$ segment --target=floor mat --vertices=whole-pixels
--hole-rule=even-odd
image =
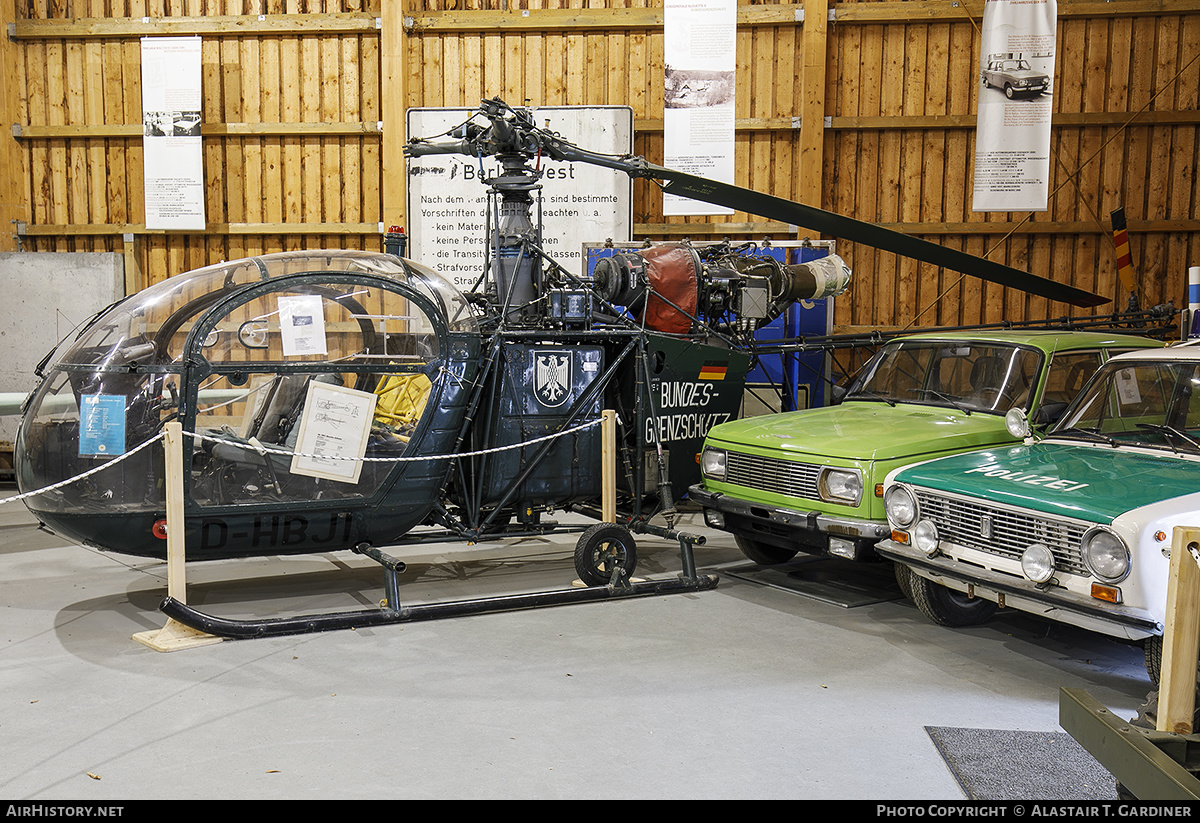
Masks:
[[[972,800],[1090,800],[1117,799],[1116,783],[1112,775],[1068,734],[1059,732],[1035,732],[943,727],[925,727],[965,794]]]
[[[883,562],[864,563],[832,558],[805,557],[787,563],[768,566],[750,564],[722,570],[722,574],[810,597],[848,608],[899,599],[903,597],[896,582],[891,564]]]

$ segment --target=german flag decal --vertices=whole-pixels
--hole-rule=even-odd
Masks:
[[[700,370],[699,375],[699,380],[705,381],[722,380],[726,377],[727,365],[719,361],[706,361]]]

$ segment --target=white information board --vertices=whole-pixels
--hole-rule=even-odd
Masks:
[[[727,183],[734,183],[736,62],[737,9],[735,0],[665,0],[664,44],[665,54],[664,120],[664,167]],[[735,213],[732,209],[676,195],[663,194],[663,215],[727,215]]]
[[[142,84],[145,223],[147,229],[201,230],[205,228],[203,161],[200,132],[201,118],[201,43],[200,37],[147,37],[141,39]]]
[[[984,9],[972,211],[1046,211],[1050,176],[1050,151],[1057,22],[1056,0],[987,0]]]
[[[334,384],[311,381],[309,385],[297,440],[296,453],[293,457],[290,469],[291,473],[350,483],[357,483],[362,467],[361,459],[365,454],[377,398],[374,393],[359,391]]]
[[[434,268],[466,291],[478,280],[487,258],[488,230],[487,179],[499,173],[495,158],[475,158],[459,155],[434,155],[407,159],[408,256]],[[576,275],[583,274],[582,247],[585,242],[630,241],[632,229],[632,180],[626,173],[584,163],[563,163],[543,157],[530,159],[530,165],[541,170],[541,206],[535,201],[531,217],[536,225],[540,207],[543,229],[542,249],[558,263]],[[633,152],[633,109],[622,106],[533,108],[534,122],[587,151],[624,156]],[[420,108],[407,110],[406,119],[407,138],[434,139],[468,119],[477,109],[455,108]]]

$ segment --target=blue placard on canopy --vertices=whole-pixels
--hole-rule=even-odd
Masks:
[[[81,396],[80,417],[79,456],[102,456],[123,454],[125,449],[125,396],[97,394]]]

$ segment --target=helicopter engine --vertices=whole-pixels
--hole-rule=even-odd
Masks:
[[[687,244],[666,244],[638,251],[621,253],[600,259],[595,266],[593,286],[598,297],[613,304],[628,307],[650,330],[683,334],[694,331],[692,317],[715,329],[732,326],[755,327],[770,322],[797,301],[830,297],[846,291],[852,273],[841,258],[834,255],[801,264],[785,264],[768,255],[742,253],[723,244],[713,250],[698,250]]]

